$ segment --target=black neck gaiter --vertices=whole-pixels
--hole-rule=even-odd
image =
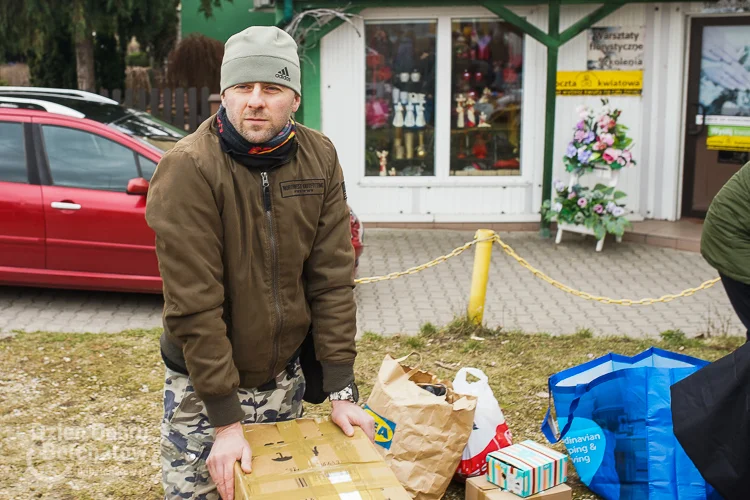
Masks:
[[[246,140],[234,127],[228,118],[225,108],[221,106],[217,114],[217,124],[220,142],[223,151],[228,154],[236,161],[244,166],[267,170],[285,164],[295,156],[298,148],[296,133],[296,122],[291,118],[282,131],[269,141],[263,144],[254,144]]]

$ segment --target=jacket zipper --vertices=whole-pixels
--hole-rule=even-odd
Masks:
[[[268,224],[269,238],[271,250],[272,282],[272,288],[276,313],[276,326],[273,337],[273,356],[270,371],[269,380],[273,380],[276,376],[275,367],[278,361],[279,353],[279,338],[282,328],[282,314],[279,296],[278,275],[278,253],[276,237],[273,222],[270,184],[268,178],[268,171],[261,171],[263,197],[265,213]]]

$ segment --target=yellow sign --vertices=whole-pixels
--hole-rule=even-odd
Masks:
[[[643,71],[639,70],[627,71],[603,71],[561,71],[557,73],[557,80],[556,91],[558,95],[641,95],[643,87]]]
[[[708,130],[707,149],[712,150],[736,151],[743,152],[750,151],[750,127],[746,126],[709,126]]]

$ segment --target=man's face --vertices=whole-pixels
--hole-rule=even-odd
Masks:
[[[300,105],[300,97],[291,89],[287,87],[270,83],[243,83],[226,89],[222,96],[222,104],[226,110],[229,120],[237,131],[248,141],[255,144],[259,144],[267,142],[277,135],[284,127],[290,119],[292,113],[297,111]]]

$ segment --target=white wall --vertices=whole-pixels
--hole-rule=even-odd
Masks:
[[[632,154],[638,163],[637,167],[621,171],[617,188],[627,193],[626,204],[628,210],[639,214],[639,184],[644,168],[648,168],[643,159],[643,96],[613,96],[609,98],[611,107],[623,110],[619,121],[630,128],[630,133],[635,142]],[[567,180],[567,174],[561,161],[568,143],[572,138],[574,125],[579,119],[575,109],[581,105],[587,105],[596,110],[601,107],[601,96],[558,96],[556,110],[554,161],[553,178]],[[588,33],[584,32],[560,48],[558,66],[559,71],[586,71]],[[596,26],[645,26],[644,6],[636,4],[623,7],[597,24]],[[597,9],[597,5],[576,6],[565,7],[561,14],[561,32],[586,15]],[[650,44],[647,32],[645,44]]]
[[[453,177],[400,177],[396,178],[364,177],[365,118],[364,113],[364,40],[353,27],[345,23],[325,37],[321,44],[321,68],[322,129],[337,147],[345,173],[351,204],[364,221],[515,221],[536,221],[541,200],[544,140],[546,49],[530,37],[525,38],[524,94],[522,122],[522,176],[489,178]],[[645,26],[646,61],[643,96],[612,96],[610,104],[623,110],[621,120],[628,126],[635,141],[634,155],[639,165],[622,173],[618,187],[628,194],[628,206],[636,220],[644,217],[673,220],[677,218],[681,177],[682,125],[685,46],[685,10],[683,4],[635,4],[624,7],[597,24],[601,26]],[[559,96],[557,100],[554,151],[554,178],[567,178],[561,160],[576,121],[575,108],[581,104],[599,106],[599,97]],[[441,8],[367,9],[362,14],[367,18],[403,18],[468,17],[492,14],[482,8]],[[439,66],[450,61],[450,33],[438,39],[438,76],[436,102],[436,123],[449,123],[449,68]],[[585,70],[587,36],[585,32],[560,49],[559,70]],[[598,5],[563,7],[561,26],[562,31]],[[533,24],[546,31],[547,6],[515,9]],[[447,161],[447,147],[438,141],[436,161]],[[355,24],[364,34],[364,23],[360,18]]]

